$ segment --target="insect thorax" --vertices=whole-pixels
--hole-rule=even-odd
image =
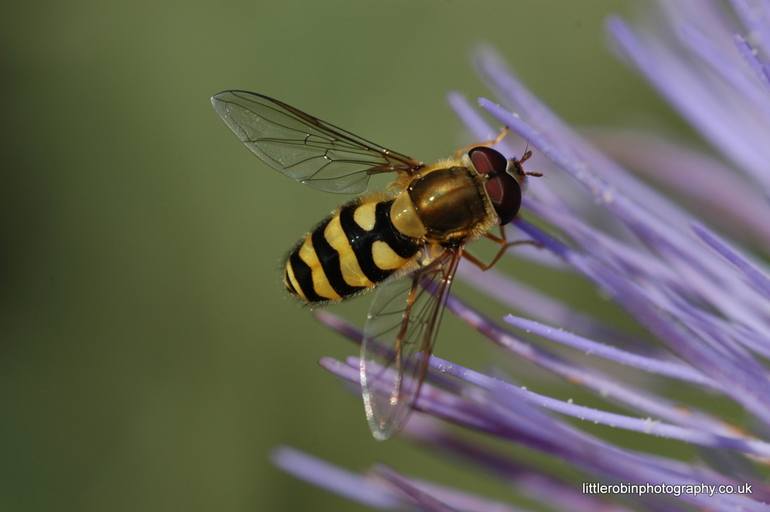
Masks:
[[[465,167],[450,167],[432,171],[412,181],[407,190],[415,211],[425,229],[425,238],[434,240],[444,244],[460,243],[475,235],[481,226],[486,225],[490,219],[490,210],[489,203],[478,175]]]

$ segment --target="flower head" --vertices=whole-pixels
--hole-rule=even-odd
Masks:
[[[476,53],[477,70],[495,94],[495,101],[481,97],[478,109],[458,93],[449,94],[449,103],[476,139],[486,139],[497,130],[482,116],[483,111],[518,135],[521,141],[506,140],[497,148],[510,158],[521,152],[524,141],[534,148],[549,179],[530,184],[524,203],[527,218],[538,217],[537,225],[519,217],[514,226],[542,244],[550,256],[535,255],[540,262],[582,275],[625,310],[650,334],[642,340],[581,314],[495,270],[485,272],[461,266],[460,277],[522,315],[495,321],[457,297],[449,298],[448,309],[518,361],[524,360],[597,395],[607,408],[588,407],[517,386],[509,376],[487,375],[433,356],[425,388],[414,406],[419,412],[408,425],[404,435],[436,451],[452,454],[511,483],[515,488],[558,510],[626,510],[626,506],[673,510],[692,505],[711,510],[769,510],[770,490],[758,470],[770,460],[770,372],[765,361],[770,355],[770,274],[743,248],[707,227],[711,222],[762,251],[770,247],[768,192],[770,188],[770,64],[770,3],[732,0],[733,19],[721,3],[686,0],[662,3],[657,23],[634,29],[618,18],[609,20],[608,29],[620,53],[683,115],[721,157],[721,161],[654,136],[631,131],[579,134],[539,101],[488,47]],[[507,506],[378,467],[365,478],[336,470],[314,472],[320,462],[284,448],[275,455],[280,466],[302,477],[380,509],[410,504],[426,510],[515,510]],[[674,485],[680,487],[752,484],[752,493],[679,493],[663,496],[594,497],[583,493],[575,484],[488,450],[445,428],[441,422],[450,422],[508,443],[521,444],[569,464],[597,481]],[[696,446],[703,455],[702,460],[681,460],[622,447],[586,431],[585,421]],[[654,382],[680,382],[698,392],[742,407],[751,422],[661,395]],[[323,367],[347,381],[358,383],[358,361],[323,359]],[[685,209],[632,174],[628,165],[683,196],[692,209]],[[318,319],[357,342],[360,331],[326,311]],[[534,339],[569,347],[580,353],[558,355]],[[631,382],[623,376],[633,373],[648,377]]]

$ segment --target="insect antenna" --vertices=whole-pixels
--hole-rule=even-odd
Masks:
[[[543,174],[539,172],[524,171],[523,167],[523,163],[530,159],[533,153],[529,148],[527,143],[524,151],[521,158],[512,158],[511,160],[517,173],[521,176],[543,177]]]

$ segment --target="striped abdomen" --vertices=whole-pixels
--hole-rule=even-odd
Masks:
[[[420,246],[417,240],[401,234],[393,225],[390,218],[392,199],[382,200],[382,196],[360,198],[348,203],[333,213],[312,230],[290,253],[285,264],[284,284],[290,293],[309,303],[341,300],[353,294],[373,287],[396,271],[413,262]]]

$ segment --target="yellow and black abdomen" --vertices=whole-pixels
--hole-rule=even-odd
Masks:
[[[380,196],[372,196],[357,199],[346,204],[334,212],[305,236],[289,254],[285,266],[284,284],[289,292],[307,303],[316,303],[341,300],[356,293],[372,288],[398,270],[413,262],[420,247],[419,240],[404,235],[395,228],[389,216],[393,199]]]

